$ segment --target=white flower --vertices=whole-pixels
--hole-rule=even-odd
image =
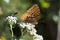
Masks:
[[[35,25],[31,23],[28,23],[26,24],[32,27],[35,27]]]
[[[25,27],[29,30],[30,30],[34,27],[36,26],[30,23],[27,23],[21,22],[20,25],[22,28],[26,28]]]
[[[36,31],[37,32],[35,28],[32,28],[32,30],[30,30],[30,34],[32,35],[36,35]]]
[[[25,27],[29,30],[30,35],[33,35],[33,39],[36,40],[43,40],[43,37],[40,35],[36,34],[37,31],[36,30],[34,27],[36,26],[30,23],[26,23],[22,22],[20,23],[19,23],[22,28],[26,28]]]
[[[26,26],[26,24],[22,22],[20,23],[19,23],[22,28],[25,28]]]
[[[11,16],[9,16],[6,18],[10,24],[11,22],[16,23],[17,19],[18,18]]]
[[[37,34],[33,36],[34,40],[43,40],[43,37],[40,35]]]
[[[30,23],[27,23],[26,26],[27,29],[30,30],[36,26]]]

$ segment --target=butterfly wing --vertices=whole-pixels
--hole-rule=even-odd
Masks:
[[[24,13],[21,17],[22,21],[32,23],[37,23],[39,19],[40,10],[37,4],[35,4],[28,10],[26,10],[28,11]]]

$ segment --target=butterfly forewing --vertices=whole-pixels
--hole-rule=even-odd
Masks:
[[[24,13],[21,17],[21,19],[25,22],[34,23],[38,22],[39,18],[40,10],[37,4],[33,5],[29,10],[26,10],[28,11]]]

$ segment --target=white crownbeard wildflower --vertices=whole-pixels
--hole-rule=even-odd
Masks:
[[[17,19],[18,18],[11,16],[9,16],[6,18],[10,24],[12,21],[12,23],[16,23]]]
[[[30,30],[36,26],[30,23],[27,23],[26,27],[29,31]]]
[[[43,37],[40,35],[37,34],[33,36],[34,40],[43,40]]]
[[[31,36],[32,35],[36,35],[36,31],[37,32],[35,28],[32,28],[30,31]]]
[[[27,23],[21,22],[20,25],[22,28],[26,28],[25,27],[29,30],[30,30],[34,27],[36,26],[30,23]]]
[[[23,28],[27,27],[26,26],[26,23],[22,22],[18,24]]]
[[[24,28],[26,27],[29,31],[30,35],[33,35],[34,40],[43,40],[43,37],[42,36],[37,34],[36,32],[37,32],[35,28],[34,27],[36,26],[30,23],[27,23],[21,22],[20,25],[23,29]]]

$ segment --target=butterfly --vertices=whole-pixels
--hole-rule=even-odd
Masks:
[[[40,15],[40,10],[38,5],[36,4],[34,4],[31,8],[26,11],[28,12],[25,12],[25,13],[20,16],[22,17],[20,17],[22,21],[35,24],[38,24],[38,22]]]

